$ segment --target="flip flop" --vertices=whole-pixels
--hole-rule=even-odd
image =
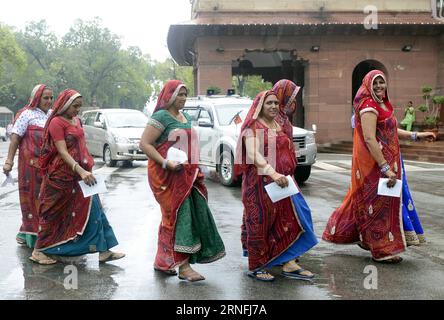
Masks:
[[[275,279],[275,277],[271,275],[271,274],[264,270],[259,270],[259,271],[252,272],[254,271],[249,271],[247,274],[247,276],[259,281],[268,282],[274,281]],[[268,278],[266,278],[258,277],[261,275],[269,275],[272,277]]]
[[[99,258],[99,263],[103,263],[107,262],[121,259],[126,256],[124,253],[111,252],[111,253],[106,259],[100,260]]]
[[[154,270],[160,272],[161,272],[169,276],[175,276],[177,275],[177,271],[173,269],[171,269],[163,270],[156,267],[154,267]]]
[[[282,275],[288,278],[302,280],[310,280],[315,277],[314,276],[313,274],[311,275],[303,275],[302,272],[306,270],[302,268],[295,270],[290,272],[282,271]]]
[[[26,240],[22,239],[18,237],[16,237],[16,240],[17,244],[22,245],[20,246],[25,246],[26,244]]]
[[[181,280],[186,280],[190,282],[195,282],[205,280],[205,277],[204,277],[195,271],[193,269],[192,274],[196,274],[200,277],[196,278],[192,278],[192,276],[188,276],[186,277],[182,275],[179,272],[178,278]]]
[[[42,258],[38,258],[33,254],[28,258],[32,261],[41,265],[49,265],[56,264],[57,262],[57,260],[52,259],[48,257]]]
[[[395,257],[397,258],[393,258],[385,260],[376,260],[373,258],[371,259],[375,262],[383,264],[395,264],[399,263],[403,261],[403,258],[401,257]]]

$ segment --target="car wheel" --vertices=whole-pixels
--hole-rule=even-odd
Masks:
[[[225,186],[229,186],[230,187],[235,186],[239,184],[239,179],[235,180],[234,179],[234,161],[233,156],[230,151],[225,151],[221,153],[220,157],[219,168],[218,173],[220,182]]]
[[[112,155],[110,147],[107,145],[106,145],[103,152],[103,160],[108,167],[115,167],[117,163],[117,161],[112,159]]]
[[[295,179],[298,184],[301,184],[305,182],[309,177],[311,173],[311,166],[297,166],[294,175]]]

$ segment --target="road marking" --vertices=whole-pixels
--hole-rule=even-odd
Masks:
[[[336,172],[340,172],[349,171],[349,169],[345,169],[341,167],[329,164],[330,163],[318,161],[312,165],[317,168],[322,169],[325,171]]]

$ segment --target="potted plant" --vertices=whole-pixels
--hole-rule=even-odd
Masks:
[[[434,132],[437,138],[438,138],[439,131],[438,126],[440,109],[444,102],[444,96],[433,96],[432,98],[432,93],[433,89],[429,86],[424,86],[421,88],[423,95],[423,99],[425,100],[425,104],[418,106],[418,110],[424,114],[424,119],[422,125],[423,131]]]

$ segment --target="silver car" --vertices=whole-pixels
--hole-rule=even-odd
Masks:
[[[148,119],[146,115],[138,110],[126,109],[98,109],[84,112],[81,117],[88,149],[90,153],[94,156],[102,157],[107,166],[114,167],[118,161],[126,161],[130,163],[134,160],[147,160],[146,156],[139,148],[139,143],[143,132],[146,126]]]
[[[194,128],[198,131],[200,143],[200,163],[205,166],[215,167],[221,183],[227,186],[232,186],[239,182],[239,178],[236,182],[233,172],[236,146],[242,124],[253,102],[251,99],[244,98],[237,96],[201,96],[194,98],[188,98],[183,111],[186,112],[194,119]],[[309,178],[311,171],[311,166],[316,162],[317,149],[315,139],[314,132],[293,126],[293,139],[297,152],[298,165],[295,174],[295,178],[298,183],[302,183]],[[238,115],[242,122],[233,120]]]

